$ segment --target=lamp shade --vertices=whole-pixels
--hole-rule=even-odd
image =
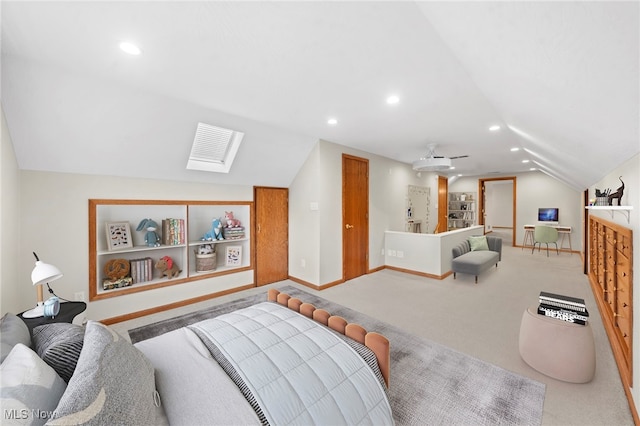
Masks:
[[[62,272],[56,267],[54,265],[48,264],[38,260],[35,264],[35,266],[31,274],[31,278],[33,285],[43,284],[57,280],[63,276]]]

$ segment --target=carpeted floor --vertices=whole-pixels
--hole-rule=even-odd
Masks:
[[[299,298],[363,326],[369,330],[380,332],[389,338],[391,345],[391,384],[389,393],[396,422],[400,425],[541,425],[545,390],[545,385],[428,340],[417,338],[398,328],[291,286],[281,286],[279,289]],[[266,297],[266,292],[230,301],[227,303],[177,317],[129,330],[129,335],[133,343],[212,317],[263,301]]]

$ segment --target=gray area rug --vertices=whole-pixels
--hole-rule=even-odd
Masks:
[[[545,385],[436,343],[407,334],[403,330],[291,286],[280,286],[279,290],[348,320],[361,325],[370,331],[375,331],[385,335],[390,341],[391,349],[390,398],[395,420],[398,425],[540,425],[542,421]],[[202,320],[213,317],[266,300],[266,292],[238,299],[228,303],[145,326],[129,330],[130,339],[135,343]]]

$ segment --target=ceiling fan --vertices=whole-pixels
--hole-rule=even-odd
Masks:
[[[429,144],[427,154],[419,159],[413,162],[413,170],[420,171],[435,171],[446,170],[451,167],[453,159],[465,158],[469,155],[465,155],[449,157],[440,156],[435,153],[436,144]]]

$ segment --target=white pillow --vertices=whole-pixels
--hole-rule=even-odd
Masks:
[[[66,388],[66,384],[49,365],[39,358],[35,352],[23,344],[17,343],[0,366],[0,391],[2,411],[2,425],[43,425],[56,407]]]

